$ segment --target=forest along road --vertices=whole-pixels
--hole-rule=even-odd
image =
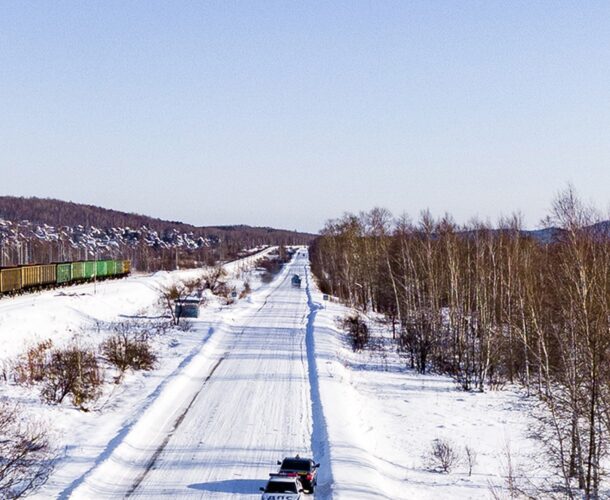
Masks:
[[[302,275],[308,262],[306,256],[298,255],[271,286],[272,290],[262,306],[245,315],[223,333],[217,350],[219,357],[201,391],[192,403],[174,432],[126,494],[131,498],[186,497],[201,498],[260,498],[259,487],[264,486],[269,473],[277,470],[276,461],[287,455],[311,456],[312,419],[305,336],[308,310],[306,290],[291,287],[290,277],[296,273]]]

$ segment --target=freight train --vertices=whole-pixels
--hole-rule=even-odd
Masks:
[[[13,295],[37,289],[68,285],[101,279],[125,277],[130,273],[131,265],[130,260],[92,260],[88,261],[67,262],[57,263],[28,265],[0,268],[0,295]]]

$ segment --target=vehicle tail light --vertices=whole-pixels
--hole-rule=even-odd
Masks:
[[[313,479],[313,475],[310,473],[308,473],[306,477],[307,480],[310,481]]]

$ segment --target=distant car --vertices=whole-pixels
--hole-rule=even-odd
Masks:
[[[265,487],[259,489],[263,492],[262,496],[262,500],[301,500],[302,498],[303,486],[297,474],[270,474],[270,477]]]
[[[278,465],[280,465],[279,474],[286,474],[297,473],[300,480],[305,490],[309,493],[313,493],[317,484],[317,470],[321,464],[315,463],[312,459],[302,458],[298,455],[294,457],[287,457],[282,460],[284,461],[278,461]]]

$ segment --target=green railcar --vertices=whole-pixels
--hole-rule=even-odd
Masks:
[[[114,276],[117,274],[116,269],[116,261],[114,260],[108,260],[107,262],[106,260],[107,266],[107,276]]]
[[[56,267],[57,267],[56,274],[57,272],[57,284],[61,284],[66,283],[72,280],[72,263],[58,263]]]
[[[84,278],[87,279],[93,279],[96,275],[96,262],[94,261],[85,261],[84,264]]]
[[[81,261],[77,262],[74,262],[71,264],[72,268],[72,280],[83,280],[85,277],[85,263]]]
[[[107,273],[107,261],[95,261],[96,267],[96,274],[98,278],[106,277]]]

